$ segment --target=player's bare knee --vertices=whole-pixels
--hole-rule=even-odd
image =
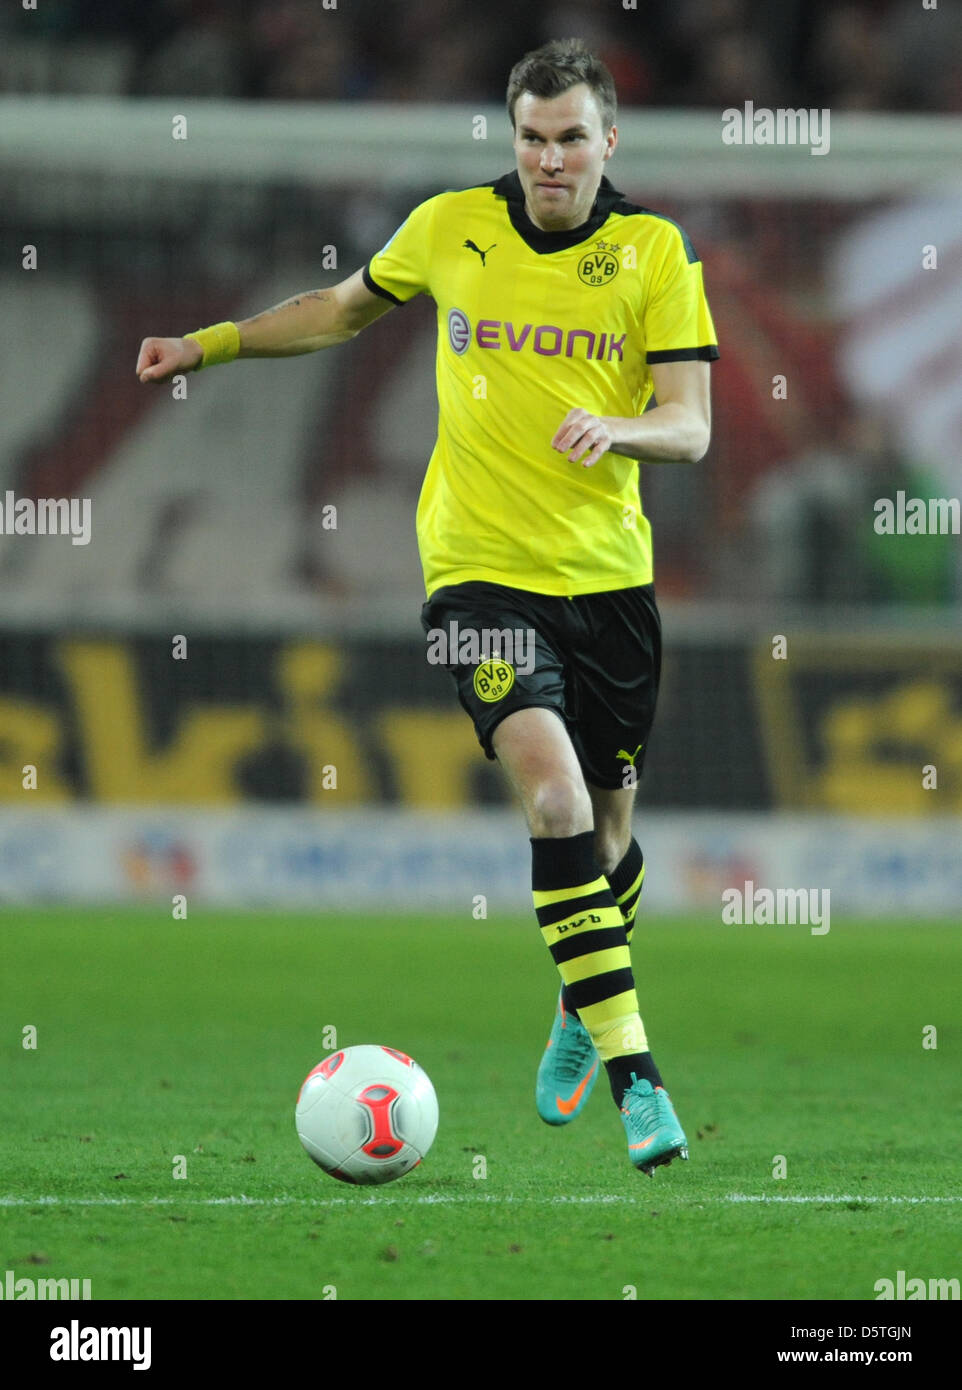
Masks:
[[[592,814],[590,800],[585,789],[574,780],[565,776],[546,779],[538,784],[529,797],[527,803],[529,823],[532,836],[536,838],[565,838],[581,833],[592,828]]]

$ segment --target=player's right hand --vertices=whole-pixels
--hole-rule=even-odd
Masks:
[[[140,381],[146,383],[154,382],[159,383],[167,381],[179,372],[191,371],[198,366],[203,356],[203,349],[195,339],[150,337],[143,340],[137,362],[136,372]]]

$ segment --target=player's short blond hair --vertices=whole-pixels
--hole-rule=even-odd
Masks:
[[[523,91],[544,99],[560,95],[576,85],[584,82],[594,94],[600,111],[603,131],[607,132],[615,122],[617,102],[614,80],[608,68],[580,39],[571,38],[550,41],[541,47],[526,54],[514,65],[509,76],[507,91],[507,108],[513,129],[515,125],[514,111],[517,99]]]

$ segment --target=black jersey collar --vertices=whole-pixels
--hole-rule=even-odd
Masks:
[[[540,255],[567,249],[588,239],[605,223],[613,208],[624,200],[624,194],[615,189],[606,177],[602,176],[597,195],[588,219],[578,227],[561,231],[544,231],[532,222],[525,209],[523,191],[518,173],[514,170],[495,181],[492,188],[495,196],[504,198],[512,225],[528,246]]]

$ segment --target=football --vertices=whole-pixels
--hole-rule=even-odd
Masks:
[[[337,1050],[311,1070],[301,1086],[295,1110],[296,1132],[307,1153],[325,1172],[342,1181],[358,1184],[382,1184],[395,1180],[413,1169],[430,1149],[438,1127],[438,1105],[434,1088],[427,1074],[411,1057],[389,1046],[359,1045]]]

